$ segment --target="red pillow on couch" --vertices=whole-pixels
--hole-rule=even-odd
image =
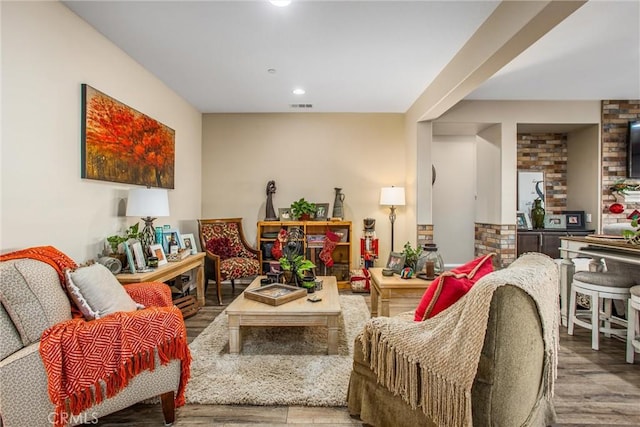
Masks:
[[[452,305],[465,295],[478,280],[487,274],[493,271],[492,257],[496,254],[492,253],[478,258],[464,265],[443,273],[432,282],[425,292],[415,312],[414,321],[420,321],[431,318]]]

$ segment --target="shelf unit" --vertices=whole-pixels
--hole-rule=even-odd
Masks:
[[[260,221],[257,225],[257,235],[258,244],[262,252],[262,274],[266,274],[270,269],[270,263],[279,261],[271,256],[271,248],[274,243],[281,228],[290,229],[296,227],[301,229],[305,235],[303,245],[305,257],[316,264],[316,276],[335,276],[338,283],[339,288],[349,288],[349,275],[351,268],[352,240],[352,221]],[[337,243],[336,247],[332,254],[334,265],[327,268],[319,257],[323,247],[323,239],[328,228],[337,233],[342,233],[341,241]]]

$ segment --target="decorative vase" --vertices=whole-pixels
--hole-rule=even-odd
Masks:
[[[429,280],[433,280],[437,276],[444,272],[444,264],[443,260],[441,256],[438,252],[437,245],[434,243],[428,243],[423,245],[423,255],[419,258],[423,258],[426,278]]]
[[[542,199],[538,198],[534,200],[534,206],[531,211],[532,225],[534,229],[540,229],[544,228],[545,209],[542,206]]]
[[[345,196],[341,191],[341,188],[334,188],[335,192],[335,197],[332,215],[333,218],[338,218],[343,219],[344,217],[343,204]]]

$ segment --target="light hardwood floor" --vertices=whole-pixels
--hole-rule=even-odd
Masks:
[[[568,336],[565,328],[561,328],[558,375],[554,400],[557,413],[557,426],[640,426],[640,354],[634,365],[625,363],[625,347],[622,341],[602,337],[600,351],[591,351],[589,331],[577,327],[575,336]],[[361,426],[360,422],[349,417],[346,408],[273,407],[210,405],[187,405],[178,409],[176,426],[237,426],[250,425],[273,426]],[[134,426],[157,426],[164,425],[160,405],[138,404],[101,419],[98,425],[103,426],[125,425]],[[190,342],[225,308],[215,302],[215,290],[209,287],[207,297],[207,305],[196,315],[185,321]],[[230,284],[223,286],[223,300],[226,305],[233,300]],[[239,294],[245,285],[236,285],[235,297]]]

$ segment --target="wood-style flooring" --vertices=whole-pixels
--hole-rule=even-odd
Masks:
[[[636,362],[632,365],[625,363],[625,344],[620,340],[602,337],[599,351],[591,350],[590,331],[578,327],[574,336],[567,335],[566,328],[561,328],[558,375],[556,384],[554,401],[557,413],[557,426],[640,426],[640,355],[636,355]],[[351,418],[345,408],[275,407],[208,405],[187,405],[177,410],[176,426],[232,426],[236,427],[248,425],[275,426],[362,426],[360,422]],[[103,418],[99,421],[98,426],[126,425],[131,426],[162,426],[163,420],[160,405],[138,404]],[[190,342],[220,313],[224,310],[224,306],[218,306],[213,287],[209,287],[205,306],[194,316],[185,321]],[[236,285],[235,295],[232,295],[231,286],[226,283],[223,287],[223,303],[228,304],[244,289],[244,285]]]

